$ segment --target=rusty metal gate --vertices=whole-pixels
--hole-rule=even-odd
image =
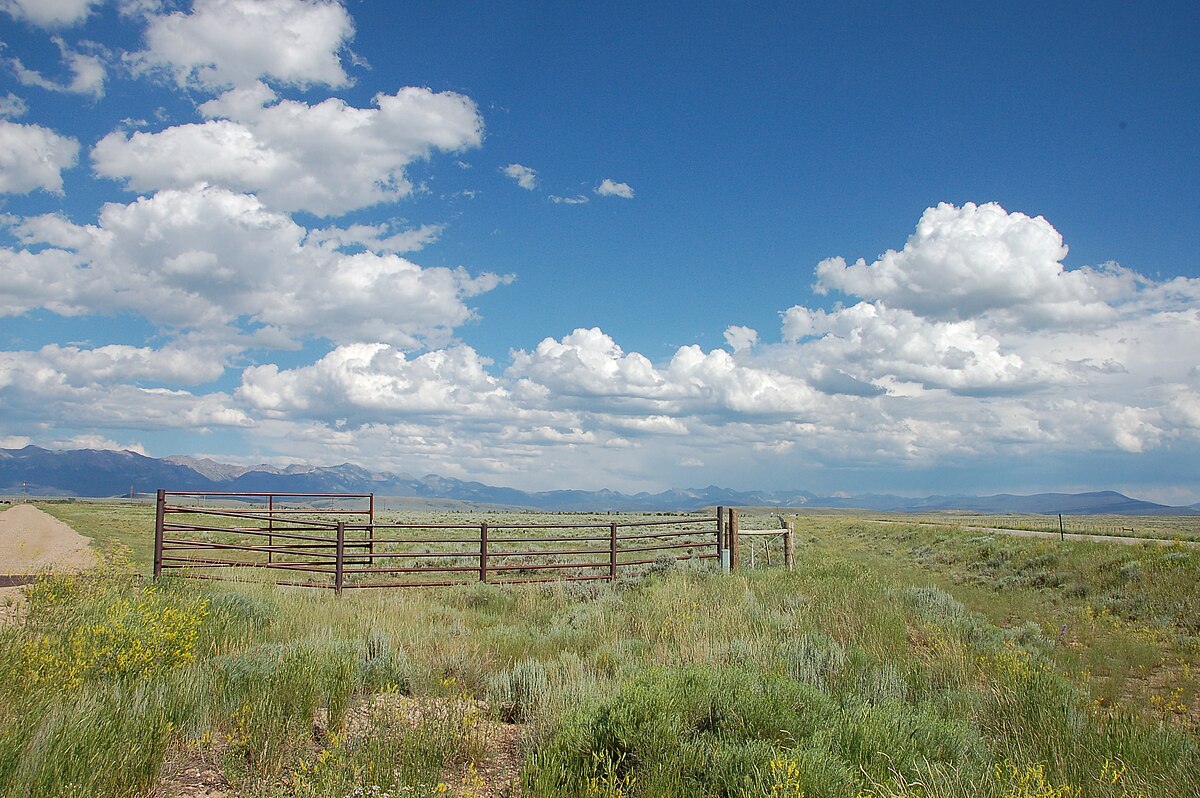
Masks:
[[[717,560],[736,532],[736,522],[729,524],[731,535],[727,535],[722,508],[710,515],[551,523],[513,521],[466,523],[405,522],[378,523],[373,494],[183,492],[158,490],[154,550],[154,577],[169,571],[185,576],[210,579],[245,578],[252,572],[275,572],[274,584],[335,589],[382,587],[448,586],[479,581],[498,584],[559,581],[612,580],[635,569],[666,560]]]

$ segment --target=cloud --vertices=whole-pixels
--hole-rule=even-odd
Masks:
[[[88,16],[94,6],[100,5],[101,0],[0,0],[0,9],[18,19],[22,19],[38,26],[47,28],[71,25],[80,22]]]
[[[343,228],[334,227],[312,230],[307,234],[306,242],[331,246],[338,249],[347,249],[361,247],[376,253],[387,253],[402,254],[419,251],[429,244],[438,240],[444,228],[440,225],[427,225],[397,231],[391,224],[367,225],[358,224]]]
[[[816,289],[820,294],[835,290],[936,319],[970,319],[989,312],[1001,312],[1023,324],[1096,324],[1110,322],[1114,316],[1106,300],[1128,293],[1132,288],[1128,273],[1086,269],[1067,271],[1061,262],[1068,252],[1061,236],[1044,218],[1008,212],[995,203],[957,207],[944,203],[926,210],[902,251],[889,250],[870,265],[861,259],[850,266],[839,256],[818,263]]]
[[[9,92],[6,97],[0,97],[0,118],[14,119],[23,116],[28,110],[28,106],[24,100]]]
[[[339,346],[311,365],[285,371],[272,364],[245,369],[237,397],[249,406],[272,413],[301,411],[306,418],[356,418],[379,422],[396,414],[425,415],[512,417],[519,415],[502,383],[486,371],[487,362],[470,347],[461,345],[428,352],[412,359],[393,347],[379,343],[359,343]]]
[[[247,428],[256,423],[223,393],[194,394],[184,390],[156,387],[142,387],[111,378],[87,379],[86,374],[90,366],[81,362],[81,355],[59,352],[61,369],[44,361],[41,353],[3,352],[0,356],[0,399],[7,410],[0,424],[0,433],[37,427],[43,430],[89,430],[92,435],[96,429],[147,431],[169,429],[180,429],[198,432],[220,427]],[[106,356],[100,353],[95,360],[103,360]]]
[[[1200,390],[1193,353],[1178,341],[1200,340],[1199,279],[1180,277],[1158,282],[1113,263],[1066,271],[1060,262],[1066,247],[1047,221],[1009,213],[995,205],[940,206],[928,210],[902,252],[891,250],[874,263],[848,266],[840,258],[824,261],[816,267],[820,284],[870,299],[828,310],[797,305],[782,313],[782,344],[759,345],[738,362],[747,367],[766,367],[801,378],[816,389],[835,395],[867,399],[902,425],[921,425],[932,437],[922,442],[923,450],[965,454],[1099,451],[1144,453],[1182,441],[1199,442]]]
[[[12,231],[28,249],[0,249],[0,259],[14,289],[0,303],[9,315],[41,306],[63,314],[132,312],[165,329],[207,331],[230,338],[250,334],[285,340],[294,337],[323,337],[338,341],[373,340],[408,348],[446,340],[453,329],[475,317],[465,300],[512,280],[491,274],[472,276],[462,269],[423,268],[396,255],[364,251],[348,254],[321,243],[307,242],[307,231],[287,216],[266,209],[255,197],[202,185],[185,191],[164,191],[126,205],[107,204],[95,225],[79,226],[57,216],[36,217],[18,224]]]
[[[63,191],[62,171],[76,165],[80,145],[75,139],[61,136],[46,128],[35,124],[19,124],[0,119],[0,192],[22,194],[38,189],[61,195]]]
[[[119,443],[113,440],[97,434],[82,434],[59,440],[54,442],[54,448],[71,449],[84,449],[114,451],[122,452],[129,451],[145,456],[149,456],[148,452],[142,444],[137,442],[127,443]]]
[[[136,71],[168,73],[180,87],[190,86],[207,90],[249,85],[261,79],[279,84],[303,87],[315,85],[342,87],[350,83],[338,56],[355,31],[350,15],[339,3],[322,0],[195,0],[190,13],[147,14],[146,49],[130,57]]]
[[[500,170],[507,176],[515,180],[519,187],[528,190],[534,190],[537,186],[536,170],[516,163],[512,163]]]
[[[783,340],[793,343],[808,339],[802,350],[804,361],[815,366],[828,365],[866,384],[886,378],[918,383],[927,388],[972,393],[1025,390],[1063,384],[1074,381],[1068,369],[1005,349],[998,339],[979,330],[974,320],[958,322],[929,321],[909,311],[866,302],[828,312],[796,306],[786,311],[783,318]]]
[[[221,376],[237,348],[233,346],[191,345],[184,339],[162,349],[124,345],[107,345],[96,347],[50,344],[34,352],[0,352],[0,362],[6,362],[15,374],[22,370],[30,371],[49,367],[58,372],[66,383],[79,386],[106,383],[133,382],[149,382],[176,385],[199,385],[215,380]]]
[[[736,353],[753,348],[758,340],[758,332],[752,328],[736,325],[731,325],[724,331],[724,338],[728,346]]]
[[[566,197],[555,195],[550,195],[549,198],[554,204],[565,204],[572,205],[585,204],[590,200],[584,195],[578,195],[571,197]]]
[[[726,351],[718,349],[706,353],[698,346],[682,346],[662,369],[638,352],[625,354],[619,345],[599,328],[577,329],[560,340],[545,338],[533,352],[515,351],[507,375],[544,388],[547,396],[560,397],[550,405],[569,406],[561,397],[585,398],[592,409],[628,414],[649,413],[673,416],[692,413],[744,414],[749,416],[809,412],[816,393],[802,381],[770,369],[741,366]]]
[[[10,63],[18,79],[23,85],[34,86],[54,92],[90,95],[94,100],[103,96],[107,71],[101,59],[97,56],[71,50],[60,37],[55,36],[53,40],[72,75],[70,82],[57,82],[45,77],[40,73],[26,68],[19,59],[11,59]]]
[[[210,121],[171,127],[156,133],[114,131],[99,141],[91,153],[96,174],[123,180],[129,188],[139,191],[184,188],[201,181],[242,192],[254,192],[266,205],[279,210],[305,210],[321,216],[336,216],[358,208],[403,198],[414,191],[404,172],[411,162],[428,157],[433,151],[454,152],[481,145],[483,122],[472,99],[455,93],[408,87],[391,94],[376,94],[373,109],[355,108],[334,97],[313,106],[298,101],[282,100],[262,83],[231,91],[200,107]]]
[[[595,190],[595,193],[601,196],[614,196],[626,199],[632,199],[635,193],[633,189],[629,184],[621,182],[616,182],[606,177]]]

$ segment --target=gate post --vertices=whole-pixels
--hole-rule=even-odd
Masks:
[[[609,577],[610,581],[615,581],[617,577],[618,554],[617,547],[617,532],[618,526],[616,522],[610,523],[610,554]]]
[[[737,508],[729,508],[728,525],[728,529],[727,533],[728,537],[730,554],[730,571],[735,571],[739,568],[740,560],[738,552],[739,544],[739,525]]]
[[[369,547],[369,564],[372,568],[374,564],[375,543],[374,538],[374,495],[373,492],[369,494],[369,515],[368,519]]]
[[[335,593],[340,595],[342,591],[344,582],[344,554],[345,532],[345,523],[338,520],[336,530],[335,578]]]
[[[274,494],[268,495],[268,540],[267,563],[273,563],[273,548],[274,544],[273,531],[274,527],[273,522],[274,518]]]
[[[790,571],[795,571],[795,525],[794,521],[785,521],[784,551],[786,568]]]
[[[488,526],[486,522],[480,524],[480,541],[479,564],[479,578],[481,582],[487,582],[488,544]]]
[[[718,561],[722,572],[729,573],[729,563],[725,521],[725,508],[719,505],[716,509],[716,537]]]
[[[156,581],[161,576],[162,565],[164,530],[165,506],[165,489],[158,489],[156,497],[156,514],[153,569],[153,576]]]

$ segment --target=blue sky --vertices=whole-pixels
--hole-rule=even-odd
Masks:
[[[476,4],[224,0],[0,0],[0,445],[88,446],[203,455],[240,463],[353,462],[377,469],[441,474],[527,488],[656,489],[706,484],[835,492],[978,493],[1112,488],[1174,504],[1200,499],[1200,268],[1193,253],[1200,207],[1198,14],[1189,5],[985,8],[868,4],[809,10],[789,4],[516,4],[484,13]]]

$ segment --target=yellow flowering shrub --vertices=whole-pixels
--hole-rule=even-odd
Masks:
[[[801,772],[798,763],[792,759],[779,755],[772,759],[769,764],[771,781],[768,787],[770,796],[785,796],[789,798],[804,798],[804,792],[802,786]]]
[[[1035,658],[1032,653],[1007,639],[1002,647],[993,652],[978,658],[986,676],[997,683],[1018,684],[1028,681],[1035,676],[1047,673],[1048,669],[1045,663]]]
[[[112,598],[101,617],[59,629],[46,629],[34,634],[20,646],[21,675],[26,685],[74,689],[88,679],[140,678],[182,667],[193,661],[196,642],[207,613],[207,600],[196,598],[182,603],[149,586],[132,598]],[[77,587],[68,581],[48,580],[36,598],[47,607],[71,599]]]
[[[1078,790],[1069,785],[1054,785],[1047,776],[1043,764],[1037,763],[1020,767],[1011,762],[994,765],[994,777],[1005,791],[1004,798],[1067,798],[1078,794]]]

